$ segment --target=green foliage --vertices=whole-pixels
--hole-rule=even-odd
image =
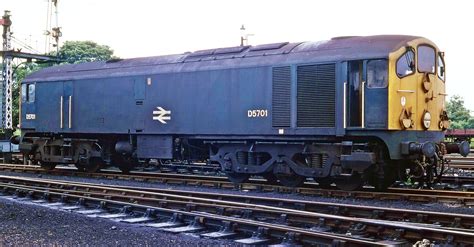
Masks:
[[[101,45],[91,41],[66,41],[60,49],[59,52],[59,58],[64,61],[62,64],[70,63],[70,64],[95,61],[101,61],[118,58],[113,55],[113,50],[109,46]],[[27,63],[19,65],[14,71],[14,75],[13,92],[19,92],[17,93],[13,93],[13,125],[15,129],[19,122],[18,115],[19,117],[19,110],[20,88],[21,82],[25,77],[34,72],[43,68],[54,65],[55,64],[43,63],[39,64],[35,63]],[[49,55],[55,56],[56,52]]]
[[[472,117],[468,120],[466,128],[469,129],[474,129],[474,117]]]
[[[453,95],[450,99],[447,104],[446,107],[448,114],[449,117],[451,121],[451,125],[450,128],[453,129],[470,129],[474,128],[474,117],[470,116],[470,111],[464,105],[464,100],[461,96],[457,95]]]
[[[92,41],[66,41],[60,49],[59,52],[59,58],[67,63],[73,64],[74,63],[90,62],[97,61],[103,61],[115,58],[113,55],[113,50],[109,46],[105,45],[100,45]]]

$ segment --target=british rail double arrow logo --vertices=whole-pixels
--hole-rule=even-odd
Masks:
[[[158,110],[153,111],[153,120],[159,121],[163,124],[167,124],[168,123],[164,120],[170,120],[171,118],[171,111],[165,110],[165,109],[161,107],[157,107]]]

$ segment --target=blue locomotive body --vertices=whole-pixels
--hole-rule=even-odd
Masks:
[[[295,185],[306,177],[340,177],[345,174],[352,178],[356,174],[360,177],[370,169],[376,169],[380,175],[384,169],[376,166],[383,160],[402,160],[414,155],[427,154],[428,145],[422,147],[425,142],[439,143],[443,137],[443,131],[389,131],[389,97],[387,84],[389,55],[417,37],[405,36],[373,36],[335,39],[322,42],[282,43],[214,49],[176,55],[57,66],[44,69],[29,76],[22,84],[21,127],[24,133],[20,147],[32,159],[50,168],[59,163],[75,163],[79,168],[95,170],[107,163],[119,163],[120,168],[128,172],[139,160],[158,159],[191,160],[196,159],[219,163],[234,181],[241,182],[253,174],[263,175],[272,180],[276,174],[277,179],[287,185]],[[369,75],[366,71],[369,61],[382,61],[385,75],[385,84],[379,87],[363,86]],[[361,83],[364,92],[350,89],[353,74],[360,77],[353,84],[360,88]],[[355,60],[360,62],[360,71],[350,74]]]

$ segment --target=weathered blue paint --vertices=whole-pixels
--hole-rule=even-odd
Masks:
[[[345,130],[343,124],[343,86],[347,79],[347,61],[380,58],[387,58],[390,53],[416,37],[408,36],[372,36],[316,42],[296,43],[275,45],[276,49],[244,47],[216,49],[178,55],[130,59],[113,62],[99,62],[58,66],[44,69],[29,76],[23,83],[36,83],[36,103],[22,105],[22,113],[35,112],[36,121],[25,120],[22,114],[22,129],[34,129],[38,132],[57,133],[135,134],[141,136],[140,140],[149,146],[150,140],[145,135],[185,136],[191,138],[211,139],[292,140],[336,139],[336,136],[374,136],[390,143],[390,147],[399,145],[392,140],[404,139],[402,132],[397,134],[380,131]],[[296,105],[297,65],[336,63],[336,126],[332,128],[296,128]],[[273,66],[291,66],[291,127],[280,129],[272,127],[272,70]],[[387,90],[368,90],[366,100],[366,120],[368,128],[385,128],[377,122],[381,117],[380,113],[387,110]],[[264,117],[248,117],[248,110],[265,110],[268,115]],[[69,96],[72,96],[71,116],[72,122],[69,126]],[[63,97],[63,124],[61,129],[61,97]],[[151,157],[150,151],[138,150],[147,157]],[[392,158],[399,158],[399,154],[391,151]],[[171,111],[165,114],[153,113]],[[159,121],[154,116],[164,120]]]
[[[216,54],[212,52],[219,49],[207,50],[205,54],[201,51],[176,55],[128,59],[112,62],[97,62],[50,67],[34,73],[24,80],[25,82],[71,80],[78,80],[88,78],[108,78],[141,75],[145,76],[156,74],[219,70],[225,69],[236,68],[274,66],[289,64],[320,63],[324,62],[378,58],[387,58],[389,53],[401,47],[408,41],[417,38],[413,36],[382,35],[378,36],[357,37],[344,39],[336,39],[325,41],[297,43],[290,43],[278,49],[253,51],[247,49],[239,53]]]

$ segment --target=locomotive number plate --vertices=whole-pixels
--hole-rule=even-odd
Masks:
[[[34,114],[26,114],[26,120],[35,120],[36,119],[36,115]]]
[[[253,110],[248,110],[247,115],[250,118],[267,117],[268,117],[268,110],[262,109],[257,109]]]

